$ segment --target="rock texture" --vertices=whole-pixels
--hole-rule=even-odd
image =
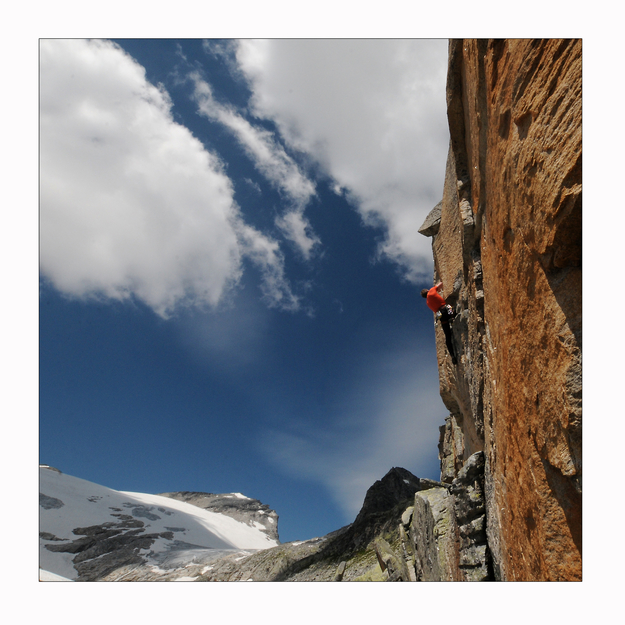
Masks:
[[[493,579],[491,555],[487,542],[486,529],[486,501],[484,483],[484,474],[485,460],[483,452],[476,452],[467,461],[451,484],[450,492],[453,496],[454,514],[459,542],[458,551],[459,581],[485,581]]]
[[[441,488],[447,492],[443,483],[418,478],[403,468],[393,468],[367,491],[362,508],[353,523],[323,537],[300,542],[287,543],[237,559],[230,557],[211,563],[211,567],[200,577],[203,581],[416,581],[414,553],[414,542],[409,534],[415,494]]]
[[[454,514],[453,499],[446,487],[440,487],[416,494],[413,510],[412,520],[409,528],[411,541],[414,546],[415,576],[417,581],[451,581],[458,580],[460,576],[457,564],[459,555],[456,541],[457,529]]]
[[[116,523],[112,522],[86,527],[75,528],[73,533],[79,537],[71,542],[61,542],[45,545],[49,551],[61,553],[75,554],[72,561],[78,574],[77,581],[97,581],[108,577],[122,567],[138,567],[144,564],[145,560],[140,554],[142,550],[148,550],[158,538],[173,539],[173,532],[155,533],[145,533],[145,523],[128,514],[115,514],[120,520]],[[40,534],[40,538],[46,540],[61,541],[56,536]]]
[[[483,571],[491,565],[496,580],[581,580],[581,440],[581,222],[581,84],[582,46],[580,40],[451,40],[446,98],[451,139],[442,202],[434,208],[420,232],[432,239],[436,281],[443,280],[445,298],[458,312],[453,328],[459,363],[454,367],[447,355],[442,330],[436,329],[441,396],[451,415],[440,433],[441,478],[446,484],[461,476],[465,462],[476,452],[483,452],[486,525],[469,517],[459,525],[460,537],[487,535],[489,555],[480,555]],[[474,558],[467,552],[458,560],[461,567],[473,566]]]
[[[414,553],[414,564],[416,581],[487,581],[493,579],[492,563],[486,535],[486,502],[484,486],[484,452],[476,452],[467,461],[450,484],[441,483],[436,487],[416,493],[409,531],[409,535]]]
[[[191,504],[201,508],[225,515],[250,525],[261,526],[269,538],[279,542],[278,527],[278,514],[267,505],[262,503],[258,500],[247,497],[237,493],[233,494],[218,494],[182,491],[180,492],[160,493],[164,496]]]

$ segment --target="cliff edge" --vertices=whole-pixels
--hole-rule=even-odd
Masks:
[[[445,300],[458,312],[452,327],[459,364],[452,365],[440,327],[436,335],[441,396],[450,414],[440,432],[441,482],[452,484],[471,456],[482,451],[488,557],[495,580],[581,580],[582,524],[581,346],[582,214],[581,203],[582,47],[581,40],[454,40],[450,41],[447,95],[450,142],[443,197],[419,231],[432,239],[436,281],[443,280]]]

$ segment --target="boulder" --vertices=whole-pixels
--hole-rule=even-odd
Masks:
[[[436,205],[428,215],[426,219],[418,231],[421,234],[428,237],[436,235],[440,226],[442,201]]]
[[[414,545],[416,577],[417,581],[457,581],[460,577],[457,566],[458,558],[453,497],[446,488],[434,488],[416,493],[414,503],[414,510],[410,532],[411,539]]]

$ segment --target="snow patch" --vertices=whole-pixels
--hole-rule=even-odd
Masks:
[[[165,574],[168,571],[166,571],[155,565],[156,566],[149,567],[152,569],[151,570],[154,574],[161,575]]]
[[[67,581],[72,582],[73,580],[51,572],[41,569],[39,571],[39,581]]]

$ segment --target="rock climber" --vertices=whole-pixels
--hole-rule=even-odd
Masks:
[[[446,344],[454,365],[456,365],[457,361],[454,347],[451,327],[450,323],[456,315],[451,306],[447,305],[444,299],[438,292],[444,290],[442,281],[429,289],[423,289],[421,292],[422,297],[426,298],[426,304],[436,315],[440,322],[445,335]]]

